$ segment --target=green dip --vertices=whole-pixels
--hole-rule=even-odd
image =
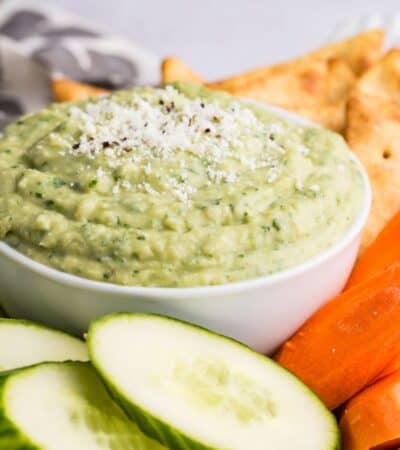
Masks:
[[[347,146],[340,136],[325,130],[291,123],[260,107],[244,103],[230,96],[188,84],[178,83],[165,89],[139,88],[74,104],[57,104],[35,114],[27,116],[6,128],[0,142],[0,238],[19,251],[38,261],[63,271],[91,279],[127,285],[177,287],[213,285],[249,279],[283,270],[303,262],[331,246],[341,238],[360,213],[363,196],[363,182],[357,166],[351,161]]]

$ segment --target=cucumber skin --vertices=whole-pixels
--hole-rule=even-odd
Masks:
[[[15,370],[0,373],[0,450],[43,450],[30,441],[26,436],[19,432],[11,421],[7,418],[3,395],[4,389],[10,375],[20,372],[20,368]]]
[[[175,428],[147,413],[137,405],[133,406],[132,402],[129,402],[118,390],[102,377],[112,398],[121,406],[131,420],[132,419],[142,431],[150,437],[156,440],[171,450],[221,450],[214,447],[206,446],[194,440],[175,429]],[[335,450],[341,450],[339,449],[332,449]]]
[[[139,428],[149,436],[157,440],[171,450],[228,450],[217,447],[210,447],[199,442],[149,413],[144,411],[140,406],[127,399],[109,379],[102,371],[96,359],[91,345],[92,341],[91,337],[94,330],[100,325],[116,317],[129,317],[136,316],[160,318],[167,320],[174,321],[210,334],[222,339],[233,342],[254,353],[257,353],[246,345],[233,339],[213,332],[203,327],[194,324],[188,323],[172,317],[148,313],[115,313],[100,318],[96,320],[90,325],[88,333],[87,343],[92,364],[103,381],[111,396],[123,409],[130,418],[135,421]],[[325,448],[319,450],[342,450],[340,432],[337,422],[332,413],[327,410],[330,415],[336,430],[336,439],[332,439],[332,446]],[[293,378],[301,385],[326,409],[319,397],[291,372],[272,360],[273,363]]]
[[[6,314],[0,304],[0,327],[3,323],[6,324],[12,324],[29,327],[52,332],[56,333],[60,335],[74,339],[81,342],[81,343],[85,343],[85,340],[83,338],[56,328],[51,327],[44,324],[26,319],[11,318],[7,316],[7,312]]]

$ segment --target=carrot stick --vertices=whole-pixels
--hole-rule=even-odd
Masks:
[[[355,397],[347,404],[340,422],[344,450],[370,450],[396,449],[400,448],[400,371],[399,371],[386,378],[366,389]]]
[[[295,374],[319,395],[329,408],[333,409],[345,402],[376,379],[395,357],[400,339],[400,263],[395,263],[376,276],[346,291],[335,298],[321,309],[290,339],[282,347],[276,356],[277,361]]]
[[[379,380],[394,373],[395,372],[400,371],[400,346],[398,345],[397,353],[395,357],[392,360],[377,377],[375,381]]]
[[[371,246],[367,248],[362,256],[357,263],[346,286],[346,289],[353,287],[353,286],[370,278],[395,261],[400,261],[400,213],[399,211],[385,227]],[[378,377],[378,379],[383,378],[400,369],[400,344],[396,356],[394,355],[393,360]]]
[[[358,283],[370,278],[378,273],[393,262],[400,261],[400,212],[398,212],[380,233],[374,243],[367,248],[357,263],[350,278],[347,283],[346,289],[352,287]]]
[[[396,439],[397,440],[391,441],[389,441],[384,444],[376,446],[370,449],[371,450],[400,450],[400,441]]]

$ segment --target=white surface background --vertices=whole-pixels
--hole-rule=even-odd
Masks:
[[[225,76],[248,68],[282,60],[307,51],[326,42],[338,23],[352,19],[357,20],[374,13],[384,14],[392,21],[395,12],[400,11],[400,0],[225,0],[49,0],[50,4],[63,7],[84,17],[98,22],[105,29],[132,38],[138,43],[161,57],[172,54],[178,55],[199,72],[210,79]]]

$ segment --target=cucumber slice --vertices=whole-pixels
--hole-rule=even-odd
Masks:
[[[111,399],[99,377],[89,363],[77,362],[67,362],[65,363],[45,363],[14,371],[6,372],[0,375],[0,449],[11,450],[166,450],[159,443],[143,435],[137,427]]]
[[[190,449],[257,450],[330,450],[339,448],[339,434],[336,420],[316,396],[294,376],[271,360],[253,351],[240,343],[198,327],[165,317],[146,314],[116,314],[101,318],[91,325],[88,339],[89,353],[93,363],[115,398],[144,431],[173,450]]]
[[[0,318],[0,370],[9,370],[48,361],[63,361],[68,360],[87,361],[88,357],[86,344],[82,341],[65,333],[42,326],[38,324],[22,320],[8,319]]]

